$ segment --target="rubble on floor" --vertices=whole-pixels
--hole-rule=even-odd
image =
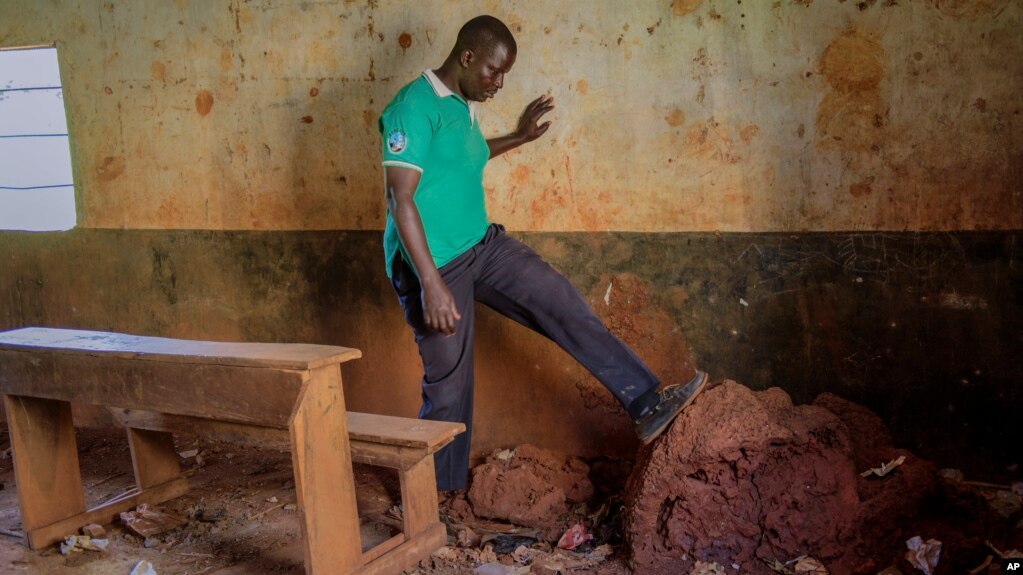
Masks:
[[[636,574],[689,573],[697,562],[734,566],[740,573],[771,574],[771,564],[783,565],[796,557],[811,556],[832,573],[875,573],[895,563],[908,570],[905,541],[919,534],[957,549],[956,556],[941,574],[981,563],[985,538],[1004,536],[1011,531],[976,492],[942,479],[933,465],[893,446],[888,431],[878,417],[864,407],[825,393],[811,405],[795,405],[779,387],[757,392],[727,380],[704,393],[659,440],[641,451],[626,491],[625,534]],[[923,555],[934,556],[930,547]],[[860,473],[879,468],[882,472]]]
[[[473,471],[471,489],[446,496],[440,507],[448,526],[448,544],[405,573],[412,575],[521,574],[550,575],[721,575],[924,574],[948,574],[995,575],[1023,549],[1023,484],[975,481],[961,471],[937,467],[896,446],[880,418],[864,407],[825,393],[809,405],[795,406],[779,388],[755,392],[731,381],[705,391],[654,444],[640,450],[636,463],[606,458],[584,460],[526,444],[495,452]],[[107,551],[27,550],[16,537],[20,537],[12,461],[0,457],[0,533],[0,568],[48,575],[69,572],[123,575],[138,567],[139,573],[303,574],[301,535],[289,453],[280,446],[252,446],[211,441],[201,437],[178,436],[179,456],[192,473],[189,493],[142,514],[158,511],[185,522],[158,535],[138,535],[122,522],[82,529],[92,540],[106,532]],[[121,430],[85,431],[78,434],[87,498],[103,501],[133,486],[128,447]],[[364,549],[389,539],[401,528],[400,487],[395,471],[356,464],[355,475]]]
[[[560,519],[568,513],[570,504],[584,502],[593,497],[594,489],[589,477],[589,467],[582,459],[529,445],[521,445],[511,450],[496,450],[484,463],[472,469],[472,481],[468,496],[475,516],[507,521],[520,525],[550,530],[566,527]]]

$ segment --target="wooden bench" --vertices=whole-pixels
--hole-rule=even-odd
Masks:
[[[172,432],[209,432],[225,438],[289,437],[308,574],[390,574],[412,565],[446,542],[445,528],[439,519],[432,453],[464,431],[464,425],[346,412],[341,383],[340,363],[362,356],[359,350],[325,345],[203,342],[53,328],[27,328],[0,333],[0,392],[4,397],[25,539],[32,549],[52,544],[86,524],[112,522],[117,515],[142,503],[156,504],[186,493],[187,487],[173,443]],[[137,488],[91,509],[85,508],[70,402],[108,406],[127,429]],[[352,467],[352,461],[394,468],[399,472],[403,505],[403,532],[372,549],[362,550]]]

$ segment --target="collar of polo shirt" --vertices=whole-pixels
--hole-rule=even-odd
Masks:
[[[477,119],[477,113],[478,103],[467,101],[463,98],[460,98],[441,81],[431,69],[428,69],[423,72],[423,76],[425,77],[437,96],[441,98],[448,97],[454,97],[466,103],[470,114],[471,123],[475,123]]]

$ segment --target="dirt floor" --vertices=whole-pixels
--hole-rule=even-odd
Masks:
[[[824,393],[811,405],[794,405],[780,388],[756,392],[733,382],[720,382],[697,400],[658,441],[638,452],[636,462],[607,458],[584,460],[528,445],[495,451],[473,469],[471,488],[442,499],[441,510],[448,527],[448,545],[405,572],[409,575],[583,575],[711,575],[828,573],[814,568],[827,566],[834,574],[889,575],[923,573],[906,559],[906,540],[915,535],[944,542],[938,565],[927,575],[998,575],[1010,554],[1023,550],[1023,484],[1015,467],[998,479],[965,476],[895,447],[882,421],[863,407]],[[108,549],[62,554],[57,546],[31,552],[16,535],[21,528],[7,430],[0,426],[0,573],[128,575],[140,561],[149,561],[159,575],[301,574],[303,553],[290,455],[285,444],[237,444],[178,434],[176,447],[191,484],[187,494],[158,507],[182,519],[182,525],[155,536],[141,537],[119,521],[106,525]],[[78,447],[87,504],[96,505],[134,486],[129,451],[123,429],[78,429]],[[355,473],[363,545],[366,550],[396,534],[400,525],[400,488],[394,471],[357,464]],[[861,472],[898,459],[903,461],[880,475]]]
[[[244,445],[214,441],[187,435],[176,436],[176,451],[191,456],[181,458],[183,468],[191,470],[189,493],[158,508],[187,520],[184,525],[156,537],[142,538],[117,522],[105,526],[110,544],[105,552],[82,551],[63,556],[57,546],[32,552],[17,538],[0,534],[0,573],[107,575],[128,575],[141,560],[149,561],[159,575],[303,574],[300,524],[293,506],[296,499],[289,452],[280,445]],[[452,521],[448,546],[406,573],[410,575],[467,575],[486,562],[514,564],[512,553],[519,543],[532,544],[533,555],[551,557],[552,545],[514,537],[516,527],[506,523],[465,518]],[[134,486],[130,458],[125,432],[116,429],[78,429],[78,445],[86,501],[89,506],[109,499]],[[396,474],[388,469],[356,465],[357,495],[365,549],[398,533],[400,492]],[[7,430],[0,424],[0,530],[17,533],[21,528]],[[614,556],[589,560],[595,567],[573,569],[572,573],[598,573],[602,575],[627,575],[630,571]],[[456,540],[459,531],[464,538],[468,528],[475,535],[472,548],[459,547]],[[465,505],[465,494],[446,502],[446,507]],[[579,561],[586,562],[586,553],[578,553]],[[593,544],[584,547],[592,556]],[[489,539],[481,548],[479,541]]]

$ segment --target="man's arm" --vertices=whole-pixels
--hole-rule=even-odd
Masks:
[[[399,237],[418,273],[422,289],[422,297],[424,321],[429,328],[450,335],[455,333],[455,323],[462,318],[456,307],[453,296],[441,277],[435,265],[427,243],[421,217],[413,198],[421,176],[420,172],[412,169],[393,166],[385,166],[385,195],[388,207],[396,225]]]
[[[520,117],[516,130],[511,134],[487,140],[491,159],[501,154],[538,138],[546,132],[550,125],[550,120],[538,125],[537,123],[542,116],[554,108],[553,98],[545,95],[538,98],[530,103]]]

